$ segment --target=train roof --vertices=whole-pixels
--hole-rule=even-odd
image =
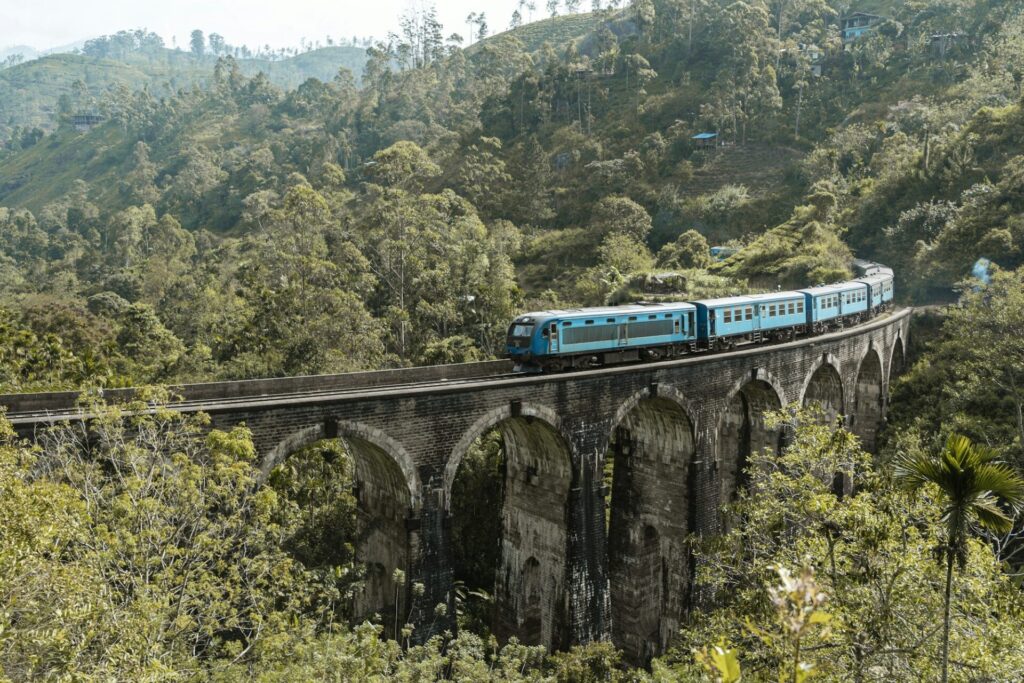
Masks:
[[[870,276],[880,274],[884,274],[893,275],[893,270],[885,265],[863,259],[854,259],[852,264],[855,270],[857,270],[859,275],[858,279],[864,276]]]
[[[710,307],[714,307],[726,305],[736,305],[753,302],[772,301],[783,299],[793,298],[799,296],[799,292],[795,291],[780,291],[766,293],[728,297],[723,297],[714,299],[697,301],[696,304]]]
[[[663,312],[679,310],[693,310],[695,305],[685,302],[668,302],[664,303],[644,304],[634,304],[618,306],[590,307],[567,309],[555,309],[525,313],[515,318],[518,320],[525,317],[536,318],[555,318],[621,315],[625,314]]]
[[[855,288],[862,283],[858,281],[847,281],[845,282],[837,283],[798,290],[801,293],[805,293],[814,296],[819,296],[848,291]]]
[[[879,272],[874,274],[857,278],[853,281],[869,284],[875,284],[893,280],[893,275],[890,273]]]

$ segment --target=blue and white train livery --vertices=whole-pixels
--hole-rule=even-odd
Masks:
[[[674,358],[693,352],[730,349],[737,345],[789,340],[858,324],[889,308],[893,301],[893,270],[878,264],[858,260],[854,265],[863,275],[850,281],[798,290],[688,302],[664,303],[540,311],[518,316],[508,328],[507,355],[514,362],[516,372],[536,372],[588,368],[617,363]]]

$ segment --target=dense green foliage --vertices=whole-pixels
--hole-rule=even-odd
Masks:
[[[201,434],[206,420],[159,408],[150,415],[127,417],[122,410],[92,405],[98,416],[88,427],[58,426],[45,434],[39,452],[15,441],[8,422],[0,417],[0,493],[6,509],[0,539],[0,680],[71,680],[202,681],[387,680],[430,681],[446,674],[462,680],[586,681],[616,667],[618,656],[607,644],[578,649],[547,659],[544,650],[510,643],[500,649],[471,634],[439,637],[411,649],[380,638],[382,628],[368,623],[351,630],[347,627],[346,596],[358,588],[359,570],[349,554],[358,534],[345,453],[330,443],[309,448],[275,471],[269,484],[260,484],[251,440],[245,428]],[[125,411],[168,400],[156,391]]]
[[[25,131],[36,129],[50,131],[72,114],[104,114],[114,102],[144,88],[156,97],[171,96],[180,91],[209,85],[217,54],[202,55],[164,48],[158,37],[137,32],[123,32],[117,36],[105,37],[108,44],[87,45],[83,54],[53,54],[0,70],[0,139],[17,138]],[[311,77],[329,81],[341,67],[360,74],[366,60],[365,49],[353,46],[331,46],[281,58],[251,56],[237,60],[241,72],[251,76],[262,73],[278,87],[292,89]]]
[[[1,293],[17,325],[54,340],[92,368],[91,382],[108,384],[331,371],[488,357],[500,352],[502,328],[511,314],[525,307],[706,295],[817,283],[847,276],[851,252],[895,266],[902,291],[919,298],[944,297],[981,255],[1010,268],[1019,263],[1021,122],[1019,63],[1024,20],[1015,5],[996,0],[937,5],[928,13],[898,2],[880,9],[889,16],[866,37],[842,49],[837,37],[838,8],[825,3],[728,4],[658,0],[587,15],[558,17],[488,38],[462,51],[429,13],[402,21],[402,32],[366,50],[362,89],[348,70],[283,91],[265,73],[247,77],[247,60],[221,57],[199,87],[164,93],[123,88],[99,95],[79,89],[108,115],[105,123],[82,135],[65,125],[49,136],[19,132],[0,154]],[[147,35],[119,34],[100,41],[78,59],[159,60]],[[33,296],[63,300],[62,328],[50,330],[25,307]],[[718,242],[742,247],[730,260],[710,263],[704,246]],[[727,144],[701,150],[689,136],[710,128]],[[941,56],[928,35],[962,33]],[[162,353],[136,357],[141,338],[159,343]],[[42,59],[3,71],[4,79],[50,63]],[[207,52],[170,53],[174,60],[213,60]],[[82,385],[69,369],[55,384]]]
[[[500,354],[508,319],[526,308],[730,294],[847,278],[853,255],[874,258],[897,269],[899,297],[911,302],[960,301],[920,318],[910,372],[894,385],[880,457],[868,457],[850,434],[790,408],[775,416],[793,436],[785,453],[752,456],[748,489],[727,512],[736,520],[721,537],[693,538],[701,609],[650,672],[629,670],[606,642],[555,654],[490,639],[491,595],[500,548],[504,450],[497,434],[484,436],[463,460],[451,494],[458,637],[447,633],[415,646],[418,624],[353,623],[353,603],[367,575],[355,551],[370,529],[352,489],[354,465],[341,442],[322,442],[293,455],[262,481],[246,429],[207,432],[205,419],[162,408],[140,416],[97,405],[94,424],[53,428],[35,449],[18,442],[0,419],[0,678],[83,680],[525,680],[546,681],[727,679],[741,667],[745,680],[913,680],[941,675],[943,608],[949,604],[949,660],[952,680],[1012,680],[1022,669],[1024,531],[949,525],[949,492],[924,482],[912,496],[897,487],[893,462],[934,467],[950,434],[965,434],[1011,468],[1024,464],[1024,12],[1008,0],[881,0],[856,7],[830,0],[636,0],[628,6],[546,19],[461,47],[428,12],[404,17],[400,32],[366,50],[335,46],[263,62],[198,34],[190,52],[166,50],[145,32],[118,34],[89,43],[83,55],[49,57],[0,70],[0,392],[186,382],[480,360]],[[884,14],[868,35],[843,47],[839,13],[857,9]],[[983,485],[972,499],[974,519],[1013,516]],[[69,116],[86,109],[106,117],[88,132],[75,131]],[[832,487],[836,471],[852,476],[854,492],[839,496]],[[980,257],[990,282],[964,281]],[[717,131],[719,145],[700,148],[692,135]],[[711,259],[712,244],[738,250],[723,262]]]
[[[696,553],[706,561],[698,581],[712,593],[719,606],[690,623],[674,658],[683,663],[690,661],[690,649],[713,644],[723,635],[738,648],[745,672],[751,672],[755,680],[775,678],[771,673],[792,660],[792,643],[764,587],[774,582],[775,567],[812,567],[820,590],[828,598],[823,608],[831,617],[827,629],[808,631],[803,643],[804,655],[815,668],[815,680],[936,680],[942,667],[941,636],[945,565],[934,560],[933,548],[942,541],[944,526],[938,522],[944,499],[936,489],[926,488],[921,496],[909,499],[892,482],[887,472],[874,466],[849,433],[821,426],[814,415],[784,412],[774,417],[795,430],[795,442],[780,456],[766,453],[751,460],[749,488],[730,510],[741,521],[722,537],[701,542]],[[964,538],[965,568],[952,589],[956,613],[951,640],[954,679],[969,680],[971,676],[1012,679],[1022,665],[1022,652],[1014,634],[1020,632],[1024,597],[1009,579],[990,545]],[[852,473],[855,491],[849,496],[837,496],[832,487],[835,472]],[[918,443],[906,443],[907,454],[924,459]]]

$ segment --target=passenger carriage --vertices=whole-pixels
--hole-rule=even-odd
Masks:
[[[872,315],[886,309],[893,299],[893,276],[891,272],[877,272],[874,274],[859,278],[855,281],[863,284],[868,288],[869,296],[869,305]]]
[[[516,371],[533,371],[591,367],[613,363],[674,357],[696,349],[695,318],[697,309],[692,303],[650,304],[543,311],[524,314],[515,319],[509,330],[507,353],[516,365]]]
[[[697,335],[701,348],[712,349],[730,348],[741,342],[759,342],[792,338],[804,331],[806,323],[805,298],[796,292],[779,292],[765,294],[724,298],[693,302],[697,309]]]
[[[798,290],[806,298],[807,316],[807,325],[812,332],[821,332],[831,329],[839,329],[848,324],[855,324],[868,317],[868,286],[855,280],[841,283]]]

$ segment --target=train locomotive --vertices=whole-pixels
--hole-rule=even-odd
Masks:
[[[599,367],[612,364],[676,358],[691,353],[729,350],[736,346],[783,341],[839,330],[868,320],[893,306],[894,280],[892,269],[877,263],[857,261],[853,264],[860,276],[849,281],[797,290],[687,302],[640,304],[531,312],[518,316],[509,327],[506,350],[516,372],[548,372]]]

